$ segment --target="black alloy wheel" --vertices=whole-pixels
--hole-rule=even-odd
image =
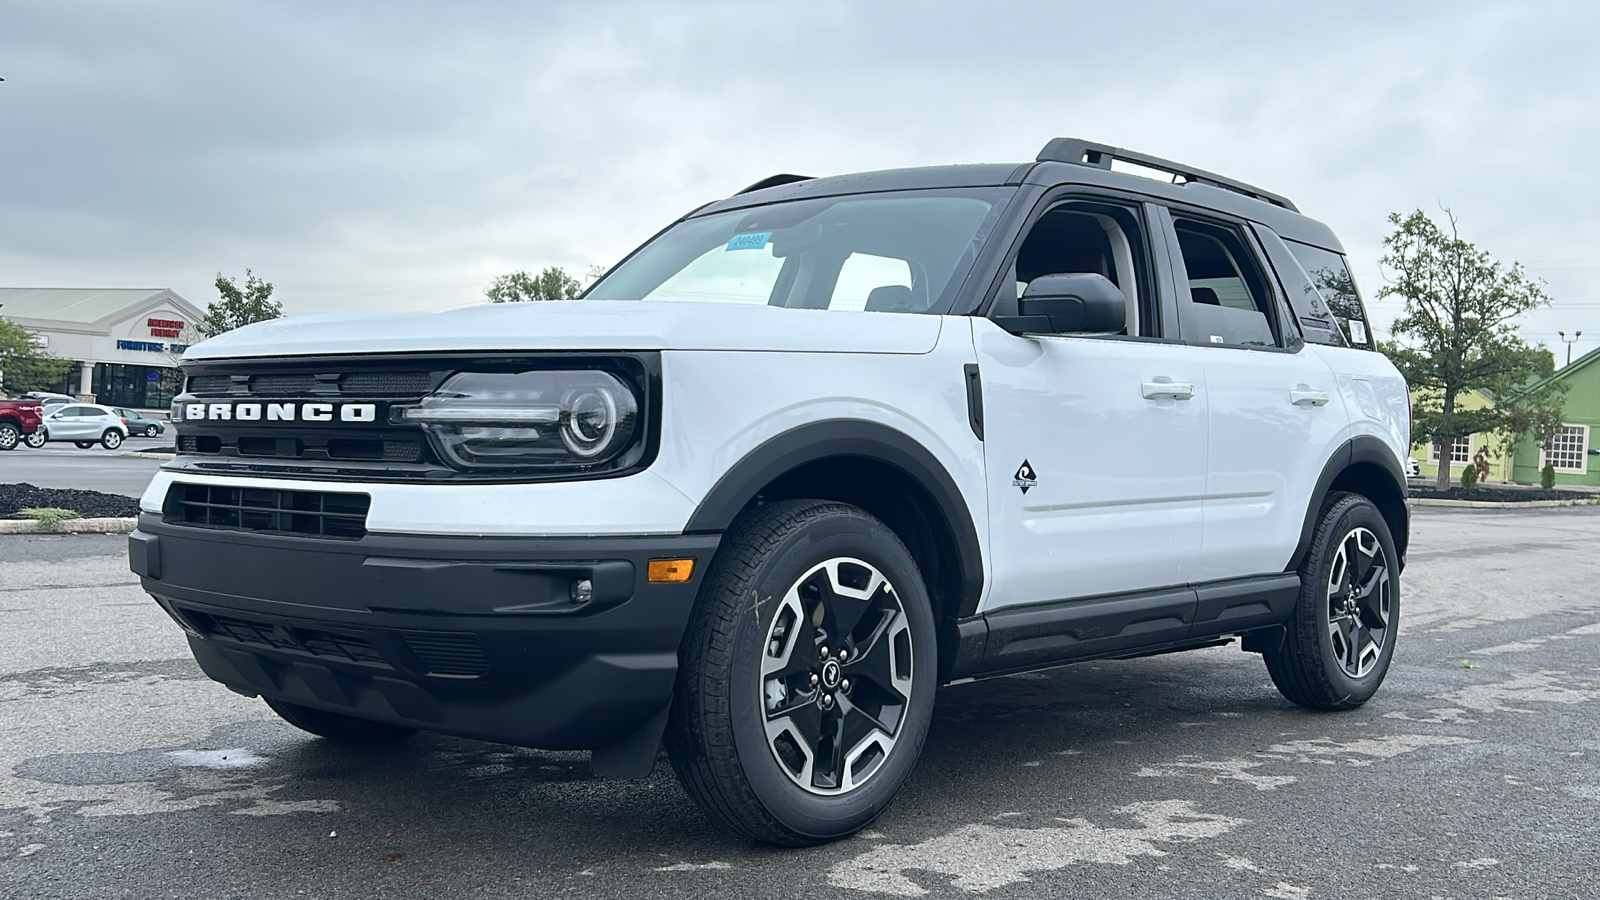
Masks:
[[[1288,700],[1305,707],[1326,710],[1353,709],[1367,702],[1382,683],[1393,658],[1399,623],[1400,603],[1398,556],[1386,521],[1369,498],[1342,492],[1329,497],[1313,535],[1312,543],[1300,568],[1301,592],[1281,645],[1262,654],[1275,685]]]
[[[916,764],[930,722],[937,681],[937,651],[931,602],[914,559],[894,532],[862,509],[831,501],[787,500],[767,504],[744,514],[728,531],[705,578],[681,648],[678,682],[665,738],[670,759],[687,792],[715,821],[755,839],[784,846],[810,845],[843,838],[867,825],[887,807]]]

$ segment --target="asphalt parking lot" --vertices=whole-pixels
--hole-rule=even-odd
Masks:
[[[1402,642],[1386,687],[1361,711],[1306,714],[1279,698],[1258,658],[1230,648],[1077,667],[945,688],[921,765],[893,807],[865,834],[830,846],[790,852],[760,847],[715,831],[676,785],[664,758],[645,782],[594,779],[584,754],[546,753],[425,735],[394,748],[341,749],[278,722],[260,702],[232,694],[199,675],[178,632],[124,570],[122,537],[0,537],[0,898],[734,897],[1592,897],[1600,887],[1600,597],[1600,510],[1466,511],[1419,509],[1402,599]]]
[[[137,456],[132,452],[147,448],[172,447],[171,433],[154,439],[138,436],[128,438],[118,451],[109,451],[97,445],[83,450],[68,442],[52,442],[39,449],[21,447],[0,454],[0,483],[30,483],[38,487],[89,490],[139,497],[161,463],[162,459]]]

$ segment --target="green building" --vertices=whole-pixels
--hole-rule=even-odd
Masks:
[[[1459,483],[1462,471],[1473,462],[1480,450],[1486,448],[1489,471],[1485,481],[1512,481],[1511,456],[1503,452],[1503,438],[1491,433],[1480,433],[1456,437],[1450,453],[1451,481]],[[1440,459],[1439,448],[1424,438],[1418,438],[1410,450],[1411,458],[1418,462],[1419,474],[1431,480],[1437,475]],[[1477,410],[1492,407],[1495,401],[1485,393],[1475,390],[1469,390],[1458,395],[1455,408],[1463,410]],[[1413,396],[1414,405],[1419,404],[1419,397]],[[1437,403],[1437,394],[1431,397]]]
[[[1518,443],[1513,459],[1512,480],[1519,483],[1539,484],[1541,468],[1548,462],[1554,465],[1557,484],[1600,486],[1600,449],[1596,449],[1592,439],[1593,432],[1600,429],[1600,348],[1586,354],[1552,375],[1551,380],[1562,380],[1569,385],[1565,401],[1562,428],[1548,447],[1541,449],[1532,439],[1526,438]]]

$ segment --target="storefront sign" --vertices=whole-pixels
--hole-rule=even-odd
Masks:
[[[166,351],[166,347],[164,343],[126,340],[118,340],[115,347],[120,350],[129,350],[160,353]]]
[[[186,324],[184,321],[158,318],[148,318],[147,323],[152,336],[172,338],[178,338]]]

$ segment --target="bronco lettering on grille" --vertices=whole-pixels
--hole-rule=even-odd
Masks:
[[[334,422],[363,424],[376,422],[376,404],[371,403],[283,402],[260,403],[256,402],[237,403],[188,403],[183,405],[182,421],[277,421]]]

